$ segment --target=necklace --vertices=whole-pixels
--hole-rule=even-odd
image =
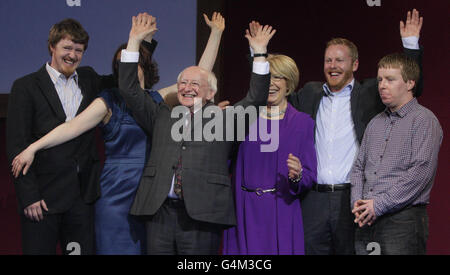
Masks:
[[[262,109],[262,114],[269,118],[278,117],[282,115],[286,112],[286,107],[285,109],[280,111],[281,112],[275,113],[267,112],[267,107],[266,107]]]

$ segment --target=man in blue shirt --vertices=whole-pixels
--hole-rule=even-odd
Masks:
[[[325,52],[324,65],[324,74],[327,82],[309,82],[298,92],[291,95],[289,99],[290,103],[299,110],[310,114],[316,122],[316,130],[315,134],[318,165],[317,183],[313,184],[313,189],[305,194],[302,199],[305,239],[305,248],[306,254],[355,254],[354,244],[355,226],[350,203],[350,172],[360,146],[366,126],[373,117],[385,108],[379,96],[376,79],[370,79],[359,82],[354,79],[354,74],[357,70],[359,65],[357,48],[353,42],[343,38],[335,38],[328,42]],[[405,53],[420,64],[422,52],[419,48],[418,41],[423,20],[416,9],[407,13],[407,19],[405,23],[401,22],[400,31]],[[421,81],[419,81],[416,96],[421,94]]]

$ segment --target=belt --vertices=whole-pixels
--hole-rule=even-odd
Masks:
[[[254,192],[257,194],[255,195],[261,196],[265,193],[274,192],[276,191],[276,188],[268,189],[257,188],[255,189],[250,189],[243,186],[241,186],[241,188],[243,191],[250,192]]]
[[[312,190],[319,192],[331,192],[340,191],[348,189],[350,189],[350,183],[346,183],[342,184],[315,184],[312,186]]]

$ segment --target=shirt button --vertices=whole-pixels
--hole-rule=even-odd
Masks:
[[[186,146],[182,146],[182,150],[186,150]]]
[[[375,176],[377,173],[378,172],[374,172]]]

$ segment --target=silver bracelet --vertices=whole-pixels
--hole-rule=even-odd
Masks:
[[[293,179],[289,178],[290,181],[294,183],[298,183],[300,180],[301,182],[303,169],[301,169],[299,175],[296,179]]]

